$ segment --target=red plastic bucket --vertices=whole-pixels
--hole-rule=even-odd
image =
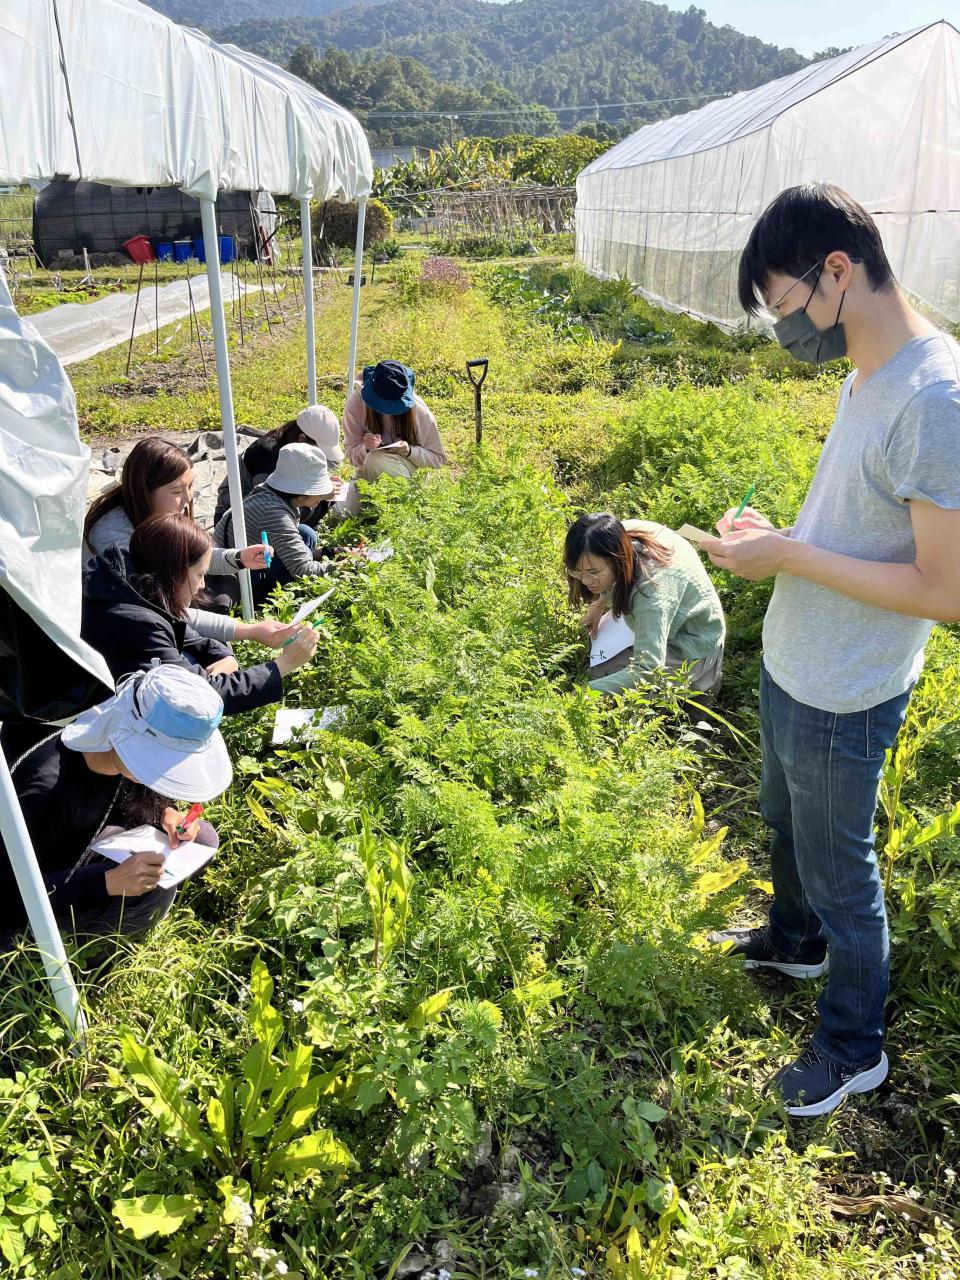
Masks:
[[[141,235],[133,237],[124,242],[122,247],[126,250],[134,263],[144,263],[153,261],[155,257],[149,238]]]

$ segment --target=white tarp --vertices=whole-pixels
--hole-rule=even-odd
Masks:
[[[189,281],[177,280],[155,290],[153,285],[144,285],[138,301],[135,293],[111,294],[87,303],[65,303],[29,317],[31,325],[49,345],[64,366],[75,364],[128,341],[133,327],[134,336],[141,336],[190,315],[191,301],[196,314],[209,309],[209,287],[205,274],[198,274]],[[257,290],[257,284],[245,284],[229,274],[221,276],[225,300],[236,302],[239,290],[244,295]]]
[[[218,190],[263,190],[305,198],[354,200],[370,193],[373,164],[363,130],[354,118],[299,79],[238,50],[222,48],[201,33],[182,27],[135,0],[5,0],[0,5],[0,66],[3,70],[3,91],[0,97],[0,183],[50,179],[57,175],[129,186],[178,186],[195,197],[214,199]]]
[[[75,663],[111,689],[114,683],[103,658],[80,639],[81,591],[81,530],[86,503],[90,450],[80,442],[74,392],[56,356],[28,323],[17,315],[0,268],[0,583],[13,600]]]
[[[895,274],[906,289],[941,321],[960,323],[960,33],[945,21],[847,52],[763,86],[639,130],[589,165],[577,180],[577,257],[592,273],[609,278],[625,276],[656,301],[730,326],[744,322],[735,291],[737,264],[751,228],[768,203],[784,188],[804,182],[834,182],[860,201],[876,218]]]

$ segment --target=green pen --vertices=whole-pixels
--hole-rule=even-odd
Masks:
[[[756,493],[756,484],[751,484],[740,505],[732,519],[731,524],[735,524],[743,513],[747,505]]]
[[[300,633],[298,633],[282,643],[282,647],[286,647],[294,641]],[[320,623],[320,619],[315,622],[310,622],[306,623],[306,627],[316,628]]]

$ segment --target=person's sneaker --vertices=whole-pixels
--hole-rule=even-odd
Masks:
[[[725,954],[743,957],[745,970],[773,969],[796,979],[810,979],[822,976],[828,969],[828,959],[825,952],[822,960],[801,962],[793,960],[778,952],[770,945],[767,926],[748,928],[736,928],[714,932],[708,935],[708,941],[715,945],[726,945]]]
[[[850,1094],[868,1092],[878,1087],[887,1077],[889,1064],[885,1053],[881,1053],[877,1061],[871,1065],[853,1068],[834,1063],[826,1059],[812,1044],[792,1063],[780,1069],[770,1080],[767,1088],[780,1096],[787,1114],[796,1117],[814,1117],[830,1113]]]

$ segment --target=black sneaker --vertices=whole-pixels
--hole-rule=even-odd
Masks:
[[[825,952],[822,960],[799,962],[775,951],[769,942],[767,926],[749,928],[737,928],[710,933],[707,940],[714,945],[726,945],[725,954],[744,956],[744,970],[773,969],[796,979],[810,979],[822,976],[828,969],[828,959]]]
[[[799,1117],[814,1117],[832,1112],[848,1094],[868,1092],[878,1087],[886,1079],[888,1072],[888,1058],[883,1052],[873,1064],[860,1067],[848,1067],[830,1062],[812,1044],[792,1063],[780,1069],[770,1080],[768,1089],[779,1094],[788,1115]]]

